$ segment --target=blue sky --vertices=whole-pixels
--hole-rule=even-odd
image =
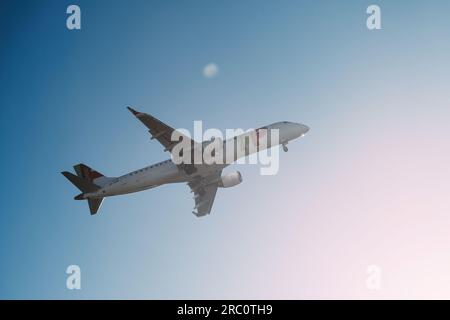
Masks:
[[[448,84],[450,43],[449,4],[445,1],[112,1],[3,1],[0,5],[0,87],[2,164],[0,226],[0,298],[338,298],[449,297],[448,252],[448,186],[449,93]],[[270,177],[259,176],[257,167],[238,167],[244,178],[243,184],[228,190],[220,190],[210,216],[198,220],[191,212],[193,201],[186,185],[171,185],[132,195],[106,199],[98,215],[90,216],[86,203],[71,200],[78,191],[59,174],[80,161],[107,175],[115,176],[167,158],[158,142],[151,141],[145,128],[124,109],[128,104],[151,114],[175,127],[192,128],[193,120],[203,120],[205,127],[246,129],[284,120],[305,123],[312,129],[306,138],[291,144],[289,153],[281,155],[280,174]],[[365,287],[366,265],[379,264],[386,278],[383,290],[372,292]],[[82,291],[67,291],[65,268],[72,263],[81,266]],[[376,2],[382,9],[382,30],[370,31],[366,28],[366,7]],[[82,30],[70,31],[66,29],[67,5],[77,3],[82,11]],[[218,76],[210,80],[201,75],[204,65],[213,62],[219,66]]]

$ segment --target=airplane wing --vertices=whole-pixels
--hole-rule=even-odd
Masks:
[[[222,170],[217,170],[217,171],[207,176],[198,176],[188,184],[194,194],[195,203],[195,207],[193,213],[198,217],[200,217],[209,214],[213,205],[213,204],[218,187],[218,183],[217,180],[221,175]]]
[[[155,139],[159,141],[164,147],[164,151],[171,151],[172,149],[179,141],[172,141],[171,139],[172,133],[176,130],[161,121],[150,115],[146,113],[136,111],[130,107],[127,107],[129,111],[141,121],[149,130],[148,130],[151,135],[151,139]],[[188,139],[192,141],[192,145],[196,143],[195,141],[183,135],[183,139]]]
[[[171,141],[172,133],[176,130],[161,121],[150,115],[146,113],[140,112],[135,110],[130,107],[127,107],[129,111],[141,121],[149,130],[148,130],[151,135],[151,139],[155,139],[159,141],[164,147],[164,151],[171,151],[175,145],[179,144],[179,141]],[[189,175],[197,172],[197,167],[193,164],[185,164],[183,163],[178,166],[183,170]],[[192,150],[197,147],[198,143],[192,139],[178,132],[183,138],[183,141],[190,141]]]

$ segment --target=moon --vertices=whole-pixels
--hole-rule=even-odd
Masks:
[[[219,69],[218,65],[214,63],[208,63],[203,69],[203,76],[210,79],[215,77],[218,75]]]

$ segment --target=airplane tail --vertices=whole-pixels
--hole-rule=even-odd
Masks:
[[[101,185],[102,184],[97,181],[103,179],[101,178],[105,178],[104,175],[86,165],[82,163],[73,166],[76,173],[78,177],[82,178],[92,183],[97,183],[95,184]]]
[[[100,173],[83,164],[79,164],[74,166],[75,171],[78,175],[75,175],[67,171],[61,172],[67,179],[79,189],[82,193],[78,195],[73,199],[78,200],[87,200],[90,210],[91,216],[97,213],[99,209],[104,198],[86,198],[83,196],[87,193],[95,192],[98,190],[110,180],[114,178],[106,177]]]

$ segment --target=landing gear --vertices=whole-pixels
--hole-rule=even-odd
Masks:
[[[282,145],[283,149],[284,152],[288,152],[288,148],[286,144],[284,144]]]

